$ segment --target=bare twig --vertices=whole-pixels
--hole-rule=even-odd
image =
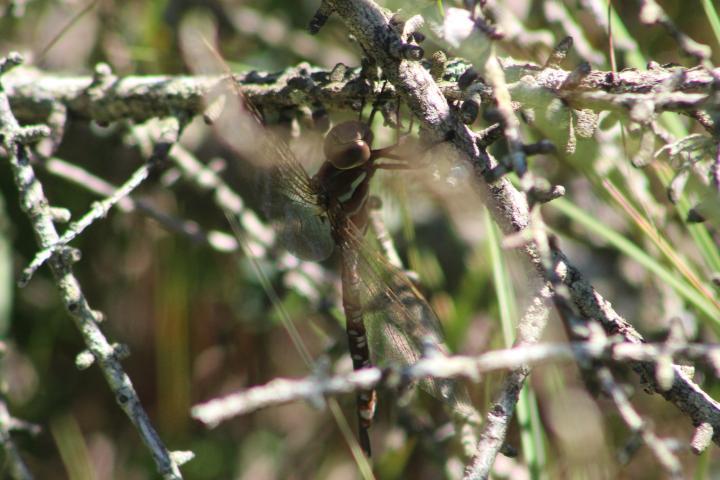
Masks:
[[[592,43],[588,40],[582,27],[576,22],[567,5],[563,2],[555,0],[549,0],[542,3],[545,18],[551,23],[556,23],[560,25],[565,34],[571,36],[575,42],[575,48],[580,56],[585,60],[594,64],[602,64],[604,61],[604,55],[593,47]]]
[[[583,370],[584,379],[591,385],[597,384],[602,391],[612,399],[621,417],[634,434],[638,436],[652,452],[662,467],[672,479],[681,478],[681,467],[680,462],[664,441],[658,438],[647,421],[642,418],[632,406],[622,388],[615,380],[609,364],[587,359],[578,360],[579,365]],[[557,252],[556,240],[545,237],[548,249],[541,252],[545,264],[549,262],[548,275],[555,291],[553,300],[570,339],[585,339],[591,344],[601,344],[607,341],[607,334],[594,319],[588,319],[578,316],[569,291],[560,281],[555,272],[552,254]],[[672,355],[667,354],[675,346],[686,344],[678,341],[671,334],[666,343],[661,348],[652,364],[660,391],[671,389],[676,376],[677,367],[673,365]],[[713,353],[706,358],[712,363]]]
[[[511,368],[504,380],[501,389],[494,399],[488,411],[476,450],[476,454],[467,470],[466,478],[487,478],[498,454],[506,441],[508,431],[522,387],[530,374],[531,370],[530,361]],[[545,326],[549,312],[546,304],[550,293],[547,288],[543,288],[539,295],[534,298],[530,306],[518,323],[518,337],[514,349],[520,351],[543,346],[536,345]]]
[[[440,356],[424,358],[413,364],[401,369],[383,369],[372,367],[329,377],[318,374],[300,379],[279,379],[194,406],[191,415],[209,426],[214,426],[230,418],[264,408],[300,400],[305,400],[315,404],[322,403],[323,397],[352,393],[373,388],[396,388],[410,381],[428,378],[455,378],[462,377],[478,380],[483,373],[500,370],[526,369],[530,366],[555,362],[600,360],[621,363],[631,361],[654,361],[661,355],[669,353],[674,358],[706,359],[720,352],[720,347],[701,344],[689,344],[670,347],[664,344],[639,344],[626,342],[616,343],[608,340],[604,342],[588,342],[533,344],[492,351],[475,357],[461,356]]]
[[[694,453],[699,455],[707,449],[710,444],[712,440],[713,432],[713,427],[707,423],[703,423],[697,427],[691,440],[691,449]]]
[[[683,52],[687,55],[695,58],[700,62],[708,61],[712,54],[712,50],[709,46],[696,42],[677,28],[677,27],[660,5],[654,0],[637,0],[640,7],[639,15],[641,22],[647,25],[661,25],[676,41]]]
[[[22,459],[18,450],[10,435],[13,420],[8,411],[4,400],[0,400],[0,444],[5,453],[7,465],[8,465],[11,477],[15,480],[32,480],[33,477]]]
[[[119,209],[124,212],[139,211],[156,221],[167,230],[181,234],[197,244],[205,244],[218,251],[223,252],[235,251],[238,247],[235,238],[230,234],[219,231],[204,231],[196,222],[175,217],[159,210],[150,202],[143,199],[136,199],[131,196],[120,198],[117,205]],[[113,195],[119,188],[111,184],[78,166],[58,158],[50,157],[43,164],[47,171],[99,196],[108,197]]]
[[[646,445],[651,450],[658,461],[663,468],[668,474],[670,478],[676,479],[683,478],[679,460],[669,448],[667,444],[654,433],[650,426],[638,413],[633,407],[622,388],[614,379],[610,369],[606,367],[599,367],[594,373],[597,377],[604,392],[611,397],[622,419],[631,430],[639,434]]]
[[[153,155],[150,160],[137,169],[124,184],[108,197],[94,204],[86,214],[77,221],[72,223],[58,240],[37,253],[29,266],[25,268],[19,281],[21,286],[27,284],[37,270],[55,253],[65,247],[95,221],[106,216],[110,209],[134,190],[149,176],[151,170],[156,166],[156,162],[167,155],[168,146],[164,145],[168,140],[157,143],[158,152]],[[179,136],[181,128],[177,119],[173,117],[166,119],[170,130],[167,134],[173,137],[172,144],[176,141]],[[162,148],[165,152],[159,153]]]
[[[242,197],[236,192],[214,171],[202,163],[190,152],[178,144],[170,152],[170,158],[184,177],[202,191],[208,191],[213,193],[213,199],[215,203],[222,211],[232,213],[238,220],[250,242],[249,248],[255,256],[262,257],[275,241],[274,231],[262,222],[260,218],[250,209],[246,207]]]

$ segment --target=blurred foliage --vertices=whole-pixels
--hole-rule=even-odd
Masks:
[[[124,364],[165,443],[173,450],[193,450],[197,457],[181,469],[187,479],[353,478],[357,469],[331,416],[301,403],[274,408],[228,422],[209,431],[189,419],[189,406],[227,391],[265,382],[275,377],[308,375],[259,282],[243,259],[220,253],[166,232],[142,215],[113,212],[74,242],[84,255],[75,268],[92,306],[106,313],[103,329],[110,340],[129,344],[132,354]],[[213,33],[234,69],[280,70],[303,61],[330,69],[337,61],[357,66],[361,55],[336,17],[315,38],[305,32],[318,0],[194,1],[98,1],[66,31],[62,30],[87,2],[29,0],[23,16],[0,18],[0,51],[20,50],[39,68],[57,73],[89,74],[97,62],[108,62],[118,75],[191,73],[196,70],[183,53],[189,44],[203,45],[200,31]],[[16,436],[21,452],[37,478],[91,478],[154,479],[152,459],[112,397],[97,367],[78,372],[73,357],[84,348],[60,302],[46,269],[25,288],[17,291],[8,272],[11,264],[16,275],[32,258],[37,248],[29,224],[17,207],[17,195],[6,166],[0,180],[0,327],[9,345],[2,366],[11,413],[45,428],[38,437]],[[504,345],[501,316],[480,202],[460,193],[434,190],[441,182],[410,190],[414,182],[388,177],[377,180],[401,253],[424,278],[432,279],[428,296],[443,321],[452,349],[473,354]],[[704,279],[711,268],[664,196],[663,178],[652,171],[633,170],[613,118],[595,139],[581,140],[575,155],[536,156],[531,168],[568,188],[568,199],[594,221],[637,246],[678,281],[686,281],[607,191],[604,181],[612,182],[647,216],[675,250]],[[658,478],[660,469],[645,448],[623,465],[616,458],[631,436],[606,399],[594,399],[586,392],[574,365],[546,366],[533,373],[531,396],[537,400],[536,422],[543,424],[547,457],[546,478]],[[549,205],[545,210],[550,225],[563,237],[563,247],[603,295],[649,339],[662,339],[671,318],[680,317],[694,341],[716,341],[708,316],[601,232]],[[412,413],[387,406],[394,402],[384,395],[373,437],[377,445],[376,472],[379,478],[437,478],[444,474],[441,453],[430,439],[407,441],[405,430],[417,427]],[[124,137],[125,125],[99,128],[82,119],[71,119],[58,155],[118,185],[143,161],[139,153]],[[494,2],[515,15],[517,27],[545,34],[554,43],[568,33],[560,22],[548,17],[550,3],[566,10],[592,50],[607,58],[607,33],[584,5],[605,2],[507,0]],[[341,357],[346,342],[336,315],[337,289],[325,285],[323,302],[312,304],[273,279],[314,356]],[[614,2],[636,47],[618,46],[618,68],[631,67],[630,55],[691,66],[662,28],[649,28],[638,23],[636,2]],[[137,194],[177,217],[194,219],[207,228],[227,229],[224,218],[209,199],[182,182],[170,191],[150,182]],[[660,436],[677,437],[684,445],[692,432],[689,422],[659,396],[633,395],[638,410],[651,418]],[[703,10],[684,1],[659,1],[680,29],[713,48],[715,64],[719,60],[718,44]],[[50,202],[81,216],[96,197],[39,169]],[[237,162],[198,120],[189,127],[182,142],[203,161],[219,156]],[[453,2],[393,0],[383,4],[438,20],[440,3],[447,10]],[[526,277],[519,260],[507,254],[508,275],[521,305],[527,300]],[[678,453],[688,474],[719,474],[717,457],[700,464],[685,448]],[[500,48],[516,57],[543,62],[551,48],[539,44],[523,49],[509,42]],[[500,385],[501,375],[491,375],[472,389],[477,405],[484,406]],[[527,478],[522,455],[517,461],[500,456],[495,467],[512,478]],[[562,326],[552,317],[544,339],[563,339]],[[705,389],[716,396],[720,390],[709,373],[698,371]],[[413,234],[402,233],[399,209],[409,209]],[[397,181],[409,187],[406,204],[390,195]],[[341,398],[347,417],[353,418],[354,397]],[[521,431],[514,427],[509,441],[521,446]],[[527,128],[527,139],[552,134]],[[572,66],[580,60],[575,49],[566,64]],[[426,56],[439,46],[426,42]],[[505,154],[501,145],[493,148],[497,157]],[[605,59],[593,67],[608,69]],[[246,178],[237,190],[249,189]]]

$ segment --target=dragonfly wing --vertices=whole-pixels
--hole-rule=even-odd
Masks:
[[[439,320],[429,304],[401,270],[392,265],[374,248],[367,243],[357,229],[350,225],[344,229],[342,248],[356,249],[359,253],[357,265],[360,282],[360,295],[371,354],[376,365],[391,365],[407,366],[417,362],[427,345],[441,355],[448,355],[448,350],[444,342]],[[481,421],[479,413],[472,405],[468,393],[457,381],[450,379],[430,379],[419,382],[421,388],[442,401],[462,432],[462,441],[467,453],[472,452],[475,446],[475,431]]]
[[[332,254],[334,247],[334,242],[329,221],[316,206],[300,201],[287,201],[281,217],[273,220],[275,228],[278,233],[281,244],[300,259],[312,261],[320,261],[326,259]]]
[[[238,82],[242,81],[246,86],[256,82],[250,80],[254,72],[244,75],[235,75],[213,46],[208,45],[210,51],[190,49],[193,59],[190,65],[199,73],[213,73],[218,67],[225,72],[224,77],[208,91],[205,97],[204,119],[211,122],[218,137],[226,146],[259,169],[262,175],[258,186],[262,197],[263,208],[273,222],[291,221],[289,225],[281,226],[280,237],[284,247],[303,259],[312,260],[321,260],[330,256],[334,246],[328,225],[306,172],[282,137],[268,128],[261,112],[241,89]]]
[[[292,253],[304,260],[317,261],[324,260],[332,254],[334,247],[331,224],[323,207],[318,204],[317,197],[311,186],[309,177],[303,168],[292,155],[285,144],[283,148],[274,147],[278,152],[278,161],[266,172],[264,189],[265,212],[274,224],[282,245]]]
[[[255,165],[260,173],[258,180],[263,211],[276,226],[282,246],[301,259],[315,261],[323,260],[331,255],[334,245],[329,223],[307,173],[281,135],[264,125],[263,116],[247,97],[243,95],[233,78],[229,76],[222,84],[218,85],[219,91],[212,93],[218,98],[223,98],[222,112],[214,122],[215,127],[224,143]]]

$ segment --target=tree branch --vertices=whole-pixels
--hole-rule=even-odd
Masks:
[[[202,115],[206,109],[205,98],[225,80],[223,76],[133,76],[118,78],[110,75],[98,85],[98,77],[63,77],[29,68],[20,68],[6,75],[6,91],[17,118],[25,123],[43,121],[61,104],[70,114],[103,123],[127,119],[138,121],[187,113],[191,115]],[[665,68],[657,66],[645,71],[629,69],[613,74],[608,71],[591,70],[574,88],[570,97],[574,108],[589,108],[597,111],[626,109],[643,102],[651,102],[660,111],[683,111],[720,105],[720,99],[715,93],[720,72],[720,67],[710,71],[700,67],[688,69],[675,66]],[[360,80],[360,69],[347,67],[341,64],[331,71],[300,64],[281,72],[273,73],[251,71],[233,76],[243,92],[258,107],[274,111],[306,105],[335,110],[355,110],[365,100],[371,100],[375,94],[366,90]],[[553,66],[546,67],[505,57],[502,62],[510,93],[515,101],[547,104],[549,100],[558,96],[560,88],[574,72]],[[443,78],[435,86],[447,100],[463,100],[468,93],[479,92],[483,101],[491,101],[495,94],[489,85],[480,80],[473,84],[470,92],[462,92],[456,81],[471,65],[463,60],[457,58],[448,60]],[[418,74],[422,68],[430,70],[430,62],[414,63],[414,68],[403,75]],[[388,85],[385,95],[393,95],[393,87]],[[431,108],[432,99],[421,110]],[[658,89],[666,92],[658,97]]]
[[[66,248],[55,251],[50,258],[49,264],[65,305],[82,336],[90,352],[99,365],[119,405],[135,426],[144,442],[153,455],[157,470],[166,479],[181,479],[178,463],[164,445],[145,412],[130,379],[122,368],[117,353],[117,348],[109,343],[98,326],[98,313],[90,307],[83,293],[79,282],[72,272],[72,264],[79,259],[75,250]],[[50,134],[46,127],[20,127],[12,112],[8,98],[3,89],[5,83],[0,83],[0,131],[19,195],[21,208],[29,219],[41,249],[53,248],[61,238],[55,228],[49,203],[29,161],[26,143]]]
[[[439,139],[450,139],[462,159],[468,163],[475,173],[476,185],[486,199],[495,220],[508,236],[523,231],[528,226],[529,212],[526,198],[504,177],[492,183],[486,183],[485,175],[497,166],[497,162],[475,144],[473,133],[450,109],[443,93],[427,71],[419,63],[393,57],[387,53],[386,46],[395,34],[389,26],[389,16],[370,0],[326,0],[367,52],[372,52],[377,63],[424,127]],[[654,365],[634,360],[630,364],[637,373],[648,391],[659,393],[690,417],[695,426],[707,422],[713,426],[715,443],[720,444],[720,405],[676,367],[672,387],[666,391],[657,384]],[[621,335],[627,342],[640,343],[644,339],[628,321],[621,317],[569,261],[561,251],[556,251],[557,267],[555,271],[569,290],[573,300],[585,320],[597,319],[609,335]],[[531,264],[544,278],[546,273],[533,241],[522,248]],[[577,85],[578,90],[587,81],[601,81],[597,75],[587,74]],[[714,83],[710,74],[705,74],[709,89]],[[693,78],[704,76],[694,69]],[[607,76],[602,79],[607,86]],[[563,83],[556,83],[556,89]]]

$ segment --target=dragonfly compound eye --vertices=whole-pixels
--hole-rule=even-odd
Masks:
[[[367,162],[371,156],[372,133],[367,125],[358,121],[348,121],[334,126],[328,133],[325,139],[324,146],[324,152],[327,160],[334,166],[339,169],[344,170],[354,168]]]

